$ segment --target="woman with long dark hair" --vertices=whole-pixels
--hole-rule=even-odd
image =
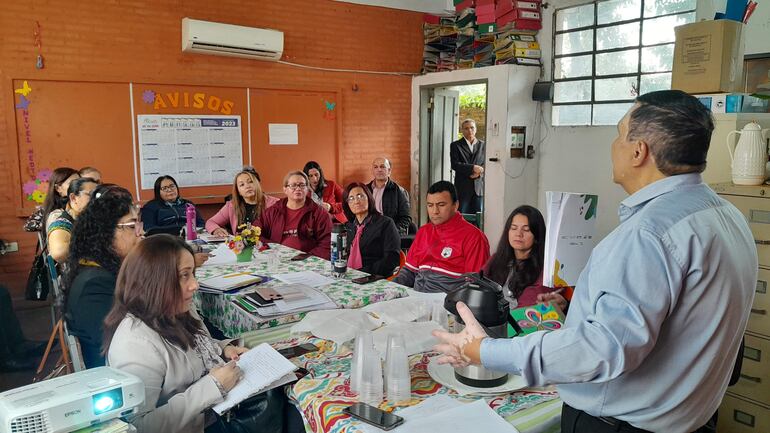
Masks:
[[[207,426],[212,426],[205,431],[220,431],[223,423],[209,409],[224,398],[241,378],[240,368],[233,361],[248,349],[228,344],[230,340],[215,340],[210,336],[192,304],[193,295],[198,288],[192,249],[182,240],[169,235],[162,234],[147,238],[126,257],[118,277],[114,304],[104,322],[104,347],[110,366],[135,375],[141,379],[145,387],[145,399],[137,414],[128,418],[139,432],[189,432],[202,433]],[[276,390],[263,397],[261,413],[255,416],[256,432],[282,432],[284,397]]]
[[[347,218],[342,208],[343,204],[343,190],[341,186],[332,180],[326,179],[319,163],[315,161],[308,161],[303,168],[303,172],[307,175],[309,183],[309,194],[313,201],[322,207],[331,214],[334,220],[343,224],[347,222]]]
[[[65,299],[65,315],[70,333],[78,337],[86,368],[105,365],[105,360],[101,353],[102,339],[102,322],[112,306],[117,275],[123,259],[139,241],[143,233],[137,210],[130,192],[116,185],[104,184],[93,190],[90,203],[77,219],[73,229],[67,266],[68,272],[64,277]]]
[[[359,269],[367,273],[387,277],[391,276],[399,263],[400,237],[397,229],[392,219],[379,213],[376,209],[374,198],[366,185],[360,182],[352,182],[346,188],[343,195],[343,210],[348,220],[346,228],[349,245],[348,266],[354,269]]]
[[[247,223],[254,223],[266,209],[280,201],[279,199],[268,195],[264,193],[255,171],[251,167],[242,169],[234,178],[232,192],[232,197],[216,214],[206,221],[205,228],[211,235],[224,236],[235,233],[239,225]]]
[[[67,194],[68,198],[64,208],[57,217],[50,221],[47,227],[47,242],[49,254],[57,263],[62,263],[66,260],[69,253],[72,229],[75,220],[84,210],[90,201],[90,195],[97,186],[97,183],[91,178],[80,177],[69,183]]]
[[[144,205],[141,210],[142,221],[145,231],[151,232],[153,229],[171,234],[179,234],[181,230],[186,224],[186,215],[187,205],[193,205],[190,201],[181,197],[178,185],[176,181],[172,176],[165,175],[157,178],[154,184],[154,199]],[[205,222],[196,208],[196,227],[203,227]]]
[[[553,289],[542,285],[546,226],[542,215],[539,210],[531,206],[523,205],[513,210],[507,219],[495,253],[484,267],[484,274],[502,286],[505,294],[510,303],[512,308],[533,305],[538,302],[538,295],[553,291]]]

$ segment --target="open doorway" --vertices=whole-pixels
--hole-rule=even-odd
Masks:
[[[462,174],[469,179],[464,181],[457,178],[459,174],[453,170],[450,154],[450,143],[463,139],[462,124],[465,119],[472,119],[475,123],[475,139],[479,142],[486,142],[487,108],[487,81],[480,82],[432,86],[424,86],[420,88],[420,108],[419,191],[427,191],[430,185],[440,180],[449,180],[457,186],[461,207],[465,202],[475,199],[468,190],[473,190],[474,180],[469,178],[474,175]],[[457,145],[464,147],[459,162],[470,164],[474,162],[484,168],[485,148],[480,143],[470,146],[464,140]],[[483,229],[483,195],[478,199],[480,203],[476,212],[471,212],[465,215],[466,219]],[[420,194],[417,200],[419,208],[418,217],[420,226],[428,221],[424,194]],[[479,178],[481,183],[479,191],[483,191],[483,173]]]

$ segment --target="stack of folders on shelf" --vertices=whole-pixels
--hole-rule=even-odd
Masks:
[[[231,299],[232,303],[246,312],[264,317],[271,317],[317,310],[336,309],[337,305],[324,293],[310,286],[302,284],[282,284],[273,286],[262,291],[258,290],[252,293],[235,296]]]
[[[239,271],[222,274],[199,280],[200,291],[204,293],[211,293],[218,294],[227,293],[243,289],[249,286],[259,284],[268,280],[268,277],[257,275],[247,272],[240,272]]]

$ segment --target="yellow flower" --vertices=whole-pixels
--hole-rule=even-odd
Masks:
[[[233,240],[236,241],[240,241],[242,240],[242,236],[238,235],[234,236]]]

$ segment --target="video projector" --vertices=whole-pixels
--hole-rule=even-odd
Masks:
[[[68,432],[116,418],[132,414],[144,401],[144,386],[140,378],[109,367],[99,367],[36,383],[0,393],[0,432],[17,433],[60,433]]]

